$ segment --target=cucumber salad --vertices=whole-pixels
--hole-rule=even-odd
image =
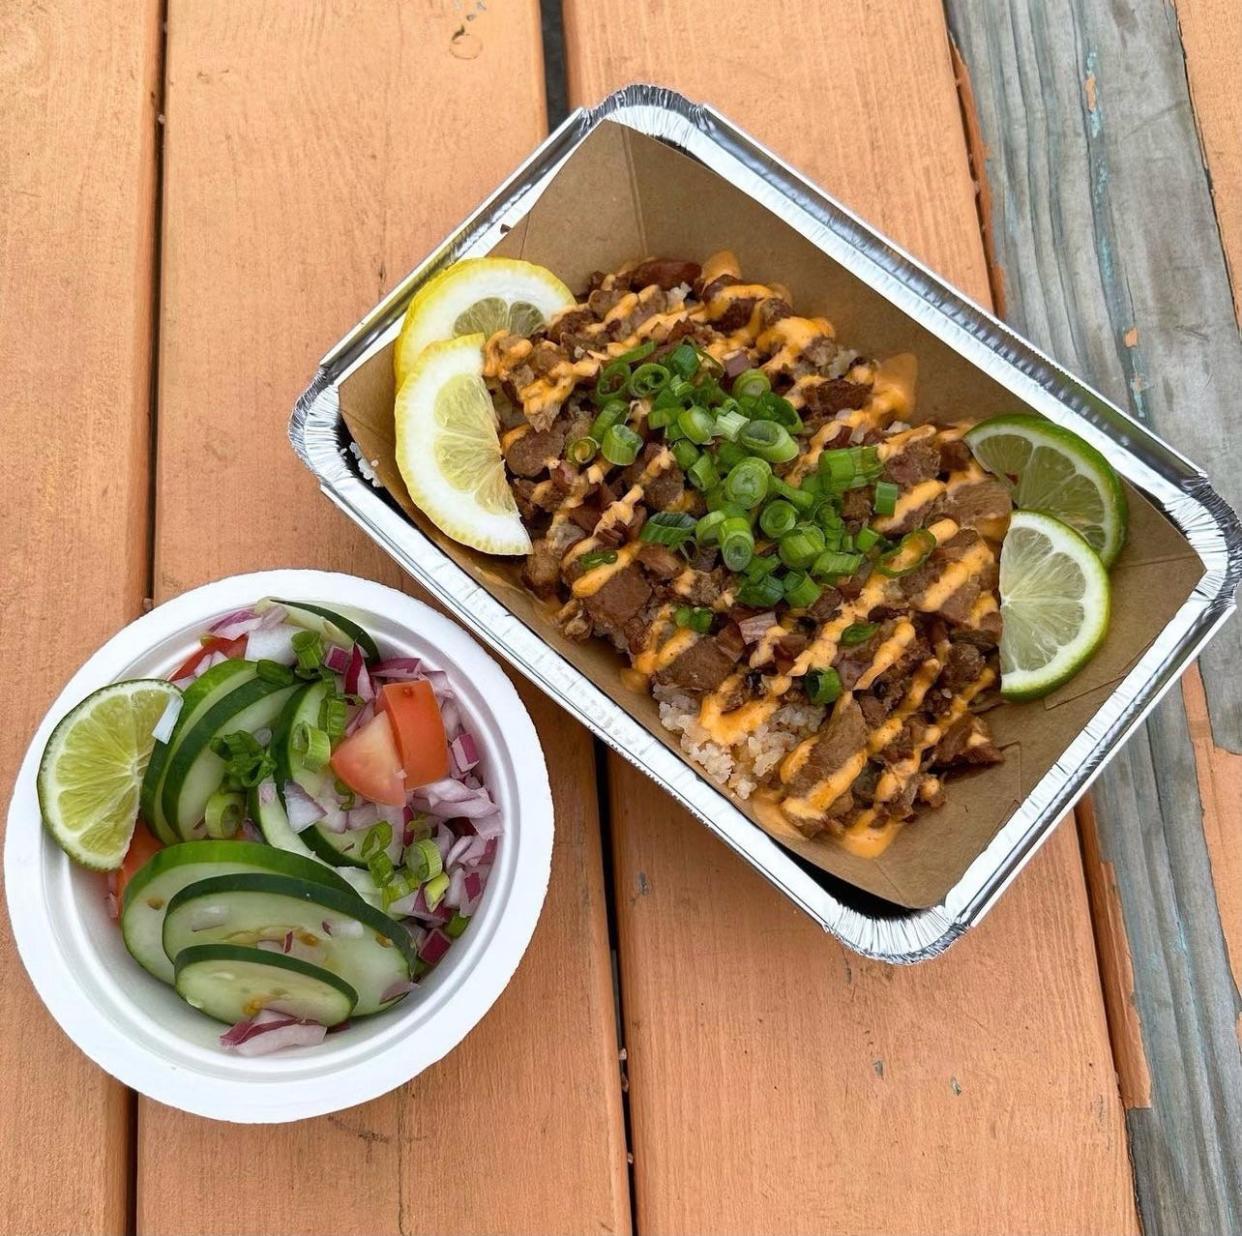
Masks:
[[[108,874],[107,903],[133,959],[192,1006],[229,1027],[220,1037],[222,1048],[250,1056],[320,1042],[329,1030],[396,1005],[447,954],[480,905],[502,830],[501,813],[484,783],[477,743],[465,725],[447,675],[410,657],[385,657],[367,630],[346,615],[316,604],[269,598],[219,619],[167,680],[141,679],[110,684],[80,702],[53,731],[39,769],[38,790],[43,823],[72,860]]]

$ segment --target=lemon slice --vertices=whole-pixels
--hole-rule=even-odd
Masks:
[[[964,437],[978,461],[1010,489],[1015,505],[1021,509],[1043,511],[1078,531],[1100,555],[1105,566],[1111,566],[1126,541],[1127,502],[1117,473],[1099,451],[1073,433],[1032,414],[1015,414],[992,418],[973,427]]]
[[[1028,510],[1014,513],[1002,547],[999,577],[1003,630],[1000,647],[1003,697],[1020,701],[1041,697],[1072,678],[1099,648],[1109,628],[1110,588],[1107,571],[1097,553],[1077,532],[1052,517]]]
[[[116,683],[94,692],[74,708],[57,726],[49,740],[38,772],[37,789],[43,821],[61,848],[77,862],[100,871],[118,869],[128,849],[138,815],[140,789],[155,740],[152,732],[179,690],[169,682],[142,679]]]
[[[395,405],[397,464],[413,501],[453,540],[491,554],[519,555],[528,553],[532,546],[508,483],[498,437],[496,415],[482,375],[484,334],[478,333],[430,345],[422,353],[399,390]]]
[[[432,343],[479,332],[487,337],[502,329],[527,337],[544,324],[558,311],[576,303],[569,289],[546,268],[518,259],[480,258],[461,260],[426,283],[409,304],[394,352],[394,362],[397,384],[400,388],[422,351]]]

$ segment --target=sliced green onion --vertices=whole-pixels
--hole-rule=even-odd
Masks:
[[[718,436],[722,437],[731,443],[735,442],[738,434],[748,422],[748,418],[739,410],[732,409],[718,413],[715,423],[715,430]]]
[[[779,539],[778,551],[782,561],[789,567],[797,569],[807,568],[824,552],[825,544],[823,532],[813,525],[802,524]]]
[[[652,402],[653,410],[660,410],[677,409],[684,405],[677,392],[679,384],[675,378],[672,382],[656,395]]]
[[[877,545],[882,539],[879,533],[867,526],[862,526],[855,538],[855,546],[858,551],[867,552]]]
[[[639,539],[646,542],[661,544],[674,549],[678,548],[694,534],[696,521],[694,517],[684,512],[664,511],[653,514],[645,523],[640,533]]]
[[[454,939],[459,938],[464,932],[469,923],[471,917],[462,915],[460,912],[455,912],[453,916],[449,921],[442,929],[447,936]]]
[[[390,881],[381,887],[381,895],[383,908],[387,910],[391,905],[415,892],[417,887],[408,877],[395,875]]]
[[[405,831],[411,840],[411,845],[416,840],[430,839],[433,831],[433,823],[430,816],[424,813],[416,813],[411,820],[406,823]]]
[[[612,363],[617,364],[633,365],[649,356],[655,349],[656,345],[655,341],[647,341],[616,357]]]
[[[683,342],[676,347],[666,358],[667,366],[683,379],[689,379],[695,374],[699,367],[698,355],[693,345]]]
[[[890,516],[894,513],[900,492],[897,485],[888,481],[878,481],[875,486],[873,502],[873,509],[876,514],[882,516]]]
[[[725,439],[719,443],[716,449],[717,462],[723,469],[730,470],[744,460],[751,457],[747,451],[735,442]]]
[[[769,392],[771,388],[770,380],[765,372],[759,369],[748,369],[736,377],[733,382],[732,390],[735,397],[758,399]]]
[[[699,445],[703,445],[711,441],[714,430],[714,421],[710,413],[698,406],[692,406],[679,413],[677,420],[678,426],[690,441]]]
[[[767,609],[779,602],[784,597],[784,590],[780,579],[774,574],[768,574],[758,578],[745,580],[737,591],[736,598],[739,604],[758,609]]]
[[[597,551],[589,551],[579,556],[576,560],[584,573],[589,571],[599,566],[615,563],[618,558],[617,550],[599,550]]]
[[[683,440],[675,443],[673,449],[674,458],[678,465],[683,471],[687,471],[698,460],[700,452],[691,442]]]
[[[226,839],[235,835],[244,817],[245,809],[245,798],[240,792],[217,790],[208,798],[205,808],[205,826],[207,835],[214,839]]]
[[[671,377],[669,370],[663,365],[655,363],[647,363],[638,366],[631,376],[629,384],[630,393],[637,398],[651,398],[667,386]]]
[[[291,643],[297,659],[298,670],[307,673],[318,670],[323,661],[324,651],[322,638],[317,631],[301,630],[292,635]]]
[[[696,488],[702,491],[706,491],[719,483],[720,478],[711,455],[704,451],[687,471],[687,477]]]
[[[732,516],[725,519],[720,528],[720,540],[722,559],[726,567],[731,571],[742,571],[752,558],[754,551],[754,536],[749,522],[744,516]]]
[[[791,503],[801,513],[805,514],[814,508],[818,500],[817,495],[804,487],[800,488],[791,485],[779,478],[774,477],[770,483],[769,490],[773,496],[777,496]]]
[[[892,578],[904,576],[912,572],[924,563],[937,544],[935,536],[928,529],[917,529],[903,536],[896,547],[886,552],[877,559],[875,568],[880,574]]]
[[[766,496],[771,473],[771,466],[764,459],[752,456],[736,464],[729,472],[724,482],[725,491],[727,499],[748,510],[758,506]]]
[[[694,631],[700,634],[705,634],[710,631],[714,618],[714,613],[710,608],[702,607],[696,607],[691,610],[687,626]]]
[[[798,455],[798,447],[786,429],[773,421],[763,420],[751,420],[739,432],[737,440],[740,446],[771,463],[787,462]]]
[[[348,705],[345,699],[339,696],[327,696],[320,707],[320,727],[329,739],[331,743],[343,737],[348,721]]]
[[[720,528],[728,517],[726,511],[715,509],[697,520],[695,531],[695,539],[699,545],[712,545],[718,543]]]
[[[678,412],[678,406],[675,402],[670,406],[662,406],[654,405],[647,418],[647,424],[652,430],[664,429],[674,425]]]
[[[786,575],[783,581],[784,599],[793,609],[806,609],[813,605],[822,594],[822,588],[804,571],[795,571]]]
[[[643,445],[643,439],[637,432],[622,424],[615,424],[606,431],[601,442],[601,455],[613,465],[627,466],[635,461]]]
[[[269,754],[248,731],[238,730],[215,739],[210,744],[211,749],[225,764],[225,781],[229,789],[250,789],[271,777],[275,770],[275,762]]]
[[[809,701],[816,705],[825,705],[833,702],[842,694],[843,688],[838,671],[833,667],[811,670],[802,679],[803,689]]]
[[[381,820],[369,828],[363,840],[360,850],[360,856],[366,859],[377,851],[385,851],[392,841],[392,826],[387,820]]]
[[[331,755],[331,740],[324,730],[302,721],[295,725],[290,738],[291,750],[301,766],[316,773],[326,765]]]
[[[417,884],[421,884],[440,874],[443,868],[442,853],[431,838],[424,838],[414,842],[407,848],[404,858],[405,867]]]
[[[833,492],[840,493],[850,489],[865,487],[878,477],[882,467],[876,446],[856,446],[825,451],[819,458],[819,471]]]
[[[434,911],[448,889],[450,882],[450,878],[447,873],[442,872],[423,885],[423,896],[428,909]]]
[[[261,659],[256,664],[256,673],[259,678],[268,683],[283,685],[291,685],[295,680],[295,675],[289,667],[271,660]]]
[[[801,432],[805,427],[794,405],[782,396],[769,391],[758,399],[755,414],[760,419],[771,420],[787,428],[791,434]]]
[[[598,443],[602,441],[604,435],[611,426],[626,421],[628,414],[628,406],[625,402],[618,400],[613,400],[606,403],[593,420],[587,435]]]
[[[674,612],[674,623],[679,628],[685,628],[689,627],[691,618],[691,607],[688,605],[681,605],[676,608]]]
[[[879,626],[875,623],[854,623],[847,627],[842,633],[840,641],[843,646],[848,647],[856,646],[866,642],[878,632]]]
[[[799,488],[802,493],[810,496],[817,501],[821,498],[824,492],[823,478],[817,470],[801,478]]]
[[[584,437],[575,440],[569,444],[566,450],[566,457],[568,461],[580,467],[588,465],[595,457],[598,450],[598,443],[591,437]]]
[[[381,850],[371,855],[367,861],[367,866],[374,881],[381,889],[387,886],[393,879],[395,872],[394,864],[385,850]]]
[[[755,555],[745,569],[745,574],[749,580],[758,580],[777,570],[781,566],[778,556],[770,554]]]
[[[798,511],[792,503],[783,499],[778,499],[767,504],[760,515],[759,522],[762,531],[768,536],[778,540],[792,530],[798,521]]]
[[[622,359],[612,362],[603,368],[598,377],[594,396],[600,403],[624,395],[628,387],[630,372],[629,364]]]
[[[828,550],[816,559],[811,568],[812,573],[819,578],[829,579],[852,575],[862,563],[862,555],[855,553],[846,553],[835,550]]]

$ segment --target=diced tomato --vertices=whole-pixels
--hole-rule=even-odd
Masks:
[[[140,820],[135,829],[130,846],[116,876],[116,895],[119,905],[123,896],[126,884],[163,845],[151,834]]]
[[[200,648],[190,655],[184,663],[168,676],[169,681],[176,682],[192,673],[204,659],[216,652],[220,652],[227,658],[238,658],[244,655],[246,644],[246,636],[242,635],[233,640],[227,640],[215,637],[206,640]]]
[[[439,705],[429,681],[387,684],[378,692],[377,709],[391,717],[405,778],[406,791],[447,777],[449,772],[449,756],[445,729]]]
[[[406,793],[402,773],[402,766],[389,715],[381,712],[340,743],[330,760],[331,767],[338,778],[358,794],[375,802],[393,806],[405,804]]]

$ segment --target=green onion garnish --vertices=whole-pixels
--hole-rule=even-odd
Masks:
[[[683,471],[688,471],[698,459],[700,453],[693,443],[686,440],[675,442],[672,448],[675,461]]]
[[[820,456],[819,463],[820,474],[833,492],[838,493],[868,485],[878,477],[881,467],[877,449],[873,446],[856,446],[826,451]]]
[[[274,661],[263,659],[256,662],[256,674],[262,680],[270,683],[282,685],[291,685],[295,680],[295,676],[292,670],[286,666]]]
[[[588,432],[588,436],[597,442],[601,442],[607,430],[616,424],[624,422],[628,415],[628,405],[621,400],[611,400],[605,404],[593,420]]]
[[[702,446],[712,440],[714,429],[714,420],[709,412],[699,406],[693,406],[678,413],[677,424],[688,440]]]
[[[724,481],[725,494],[728,500],[747,510],[754,508],[762,502],[766,496],[772,467],[764,459],[751,456],[740,462],[731,469]]]
[[[718,543],[720,528],[728,517],[726,511],[715,509],[698,519],[695,528],[695,539],[699,545],[712,545]]]
[[[781,564],[777,556],[769,554],[761,555],[756,554],[746,568],[744,572],[748,579],[757,580],[762,578],[777,570]]]
[[[736,377],[733,382],[732,391],[735,397],[757,399],[769,392],[771,388],[770,379],[761,369],[748,369]]]
[[[394,864],[386,851],[381,849],[370,856],[367,861],[367,866],[374,881],[380,888],[386,887],[393,879],[395,872]]]
[[[880,556],[876,562],[876,570],[881,574],[891,578],[901,577],[912,572],[924,563],[937,544],[935,536],[928,529],[918,529],[904,535],[897,546]]]
[[[322,638],[318,632],[306,630],[296,632],[292,637],[291,643],[297,659],[298,670],[304,673],[316,672],[323,661],[324,651]]]
[[[415,883],[420,884],[440,874],[443,868],[442,853],[431,838],[424,838],[414,842],[407,848],[404,859],[405,866]]]
[[[329,696],[324,699],[320,709],[320,727],[327,735],[330,741],[334,742],[343,736],[347,726],[348,716],[348,705],[345,699],[339,696]]]
[[[662,511],[654,514],[646,521],[640,533],[639,539],[646,542],[660,544],[676,549],[694,535],[696,521],[694,517],[684,512]]]
[[[670,369],[683,379],[689,379],[695,374],[699,366],[698,354],[692,344],[682,342],[666,357],[666,363]]]
[[[250,789],[272,776],[275,770],[275,761],[248,731],[239,730],[215,739],[210,744],[211,749],[225,764],[225,782],[229,789]]]
[[[695,607],[690,612],[689,619],[687,625],[694,631],[700,634],[705,634],[709,632],[713,622],[714,616],[713,612],[710,608],[702,607]]]
[[[243,795],[239,792],[218,790],[208,798],[205,808],[205,826],[207,835],[214,839],[226,839],[235,835],[244,817],[245,808]]]
[[[384,820],[378,822],[369,828],[363,840],[360,851],[360,857],[367,858],[378,850],[383,851],[392,843],[392,826],[388,821]]]
[[[873,502],[873,511],[880,516],[891,516],[895,510],[899,495],[899,487],[894,483],[887,481],[878,481],[875,486],[875,490]]]
[[[842,693],[843,688],[838,672],[834,667],[809,671],[802,679],[803,689],[809,701],[816,705],[824,705],[834,702]]]
[[[798,512],[792,503],[783,499],[771,501],[764,507],[759,519],[760,528],[768,536],[774,539],[778,539],[790,532],[798,521]]]
[[[290,747],[295,757],[301,766],[316,773],[326,765],[331,755],[331,740],[324,730],[310,725],[303,721],[294,726],[290,739]]]
[[[846,647],[852,647],[866,642],[874,636],[880,628],[877,623],[854,623],[845,628],[841,636],[841,644]]]
[[[806,609],[813,605],[822,594],[822,590],[804,570],[787,573],[783,581],[784,599],[792,609]]]
[[[585,466],[593,460],[598,450],[598,445],[594,438],[588,436],[574,440],[568,446],[566,450],[566,457],[568,461],[580,467]]]
[[[731,443],[735,442],[738,434],[747,423],[748,419],[741,411],[733,409],[717,413],[715,424],[715,430],[716,434]]]
[[[867,526],[860,529],[855,538],[855,546],[858,551],[868,552],[880,542],[882,538],[878,532]]]
[[[779,602],[784,596],[784,590],[781,581],[773,574],[768,574],[758,578],[745,580],[737,591],[736,598],[740,604],[757,609],[767,609]]]
[[[386,910],[394,903],[413,893],[417,887],[406,876],[395,876],[381,888],[382,907]]]
[[[802,524],[779,539],[778,551],[782,561],[789,567],[799,569],[810,567],[825,550],[825,541],[823,532],[813,525]]]
[[[450,879],[447,873],[442,872],[423,885],[423,896],[428,909],[434,911],[448,889],[450,883]]]
[[[617,550],[605,550],[589,551],[579,556],[576,560],[584,573],[603,565],[615,563],[618,558]]]
[[[648,426],[653,430],[664,429],[672,426],[676,419],[680,407],[674,402],[671,406],[654,406],[648,416],[647,421]]]
[[[751,457],[747,451],[735,442],[726,439],[719,442],[716,448],[716,455],[719,466],[727,470],[731,470],[744,460]]]
[[[655,350],[656,345],[655,341],[647,341],[615,358],[611,364],[619,364],[632,365],[643,360]]]
[[[639,366],[632,374],[629,384],[630,393],[637,398],[652,398],[668,385],[671,377],[669,370],[663,365],[655,363],[647,363]]]
[[[687,470],[687,477],[695,488],[705,491],[718,484],[720,478],[711,455],[704,451]]]
[[[748,519],[743,516],[729,516],[720,526],[719,536],[723,563],[732,572],[742,571],[752,558],[754,551],[754,536]]]
[[[595,392],[596,400],[601,403],[611,399],[623,396],[628,387],[630,372],[629,364],[623,359],[612,362],[603,368],[598,377]]]
[[[605,432],[601,441],[601,455],[613,465],[627,466],[635,461],[643,445],[643,440],[639,434],[624,424],[614,424]]]
[[[835,550],[828,550],[816,558],[811,567],[812,573],[818,578],[830,579],[852,575],[862,563],[862,555],[855,553],[846,553]]]
[[[751,420],[739,432],[737,442],[745,449],[771,463],[783,463],[795,458],[798,453],[798,448],[787,429],[771,420]]]
[[[800,488],[792,486],[782,479],[774,477],[769,486],[769,494],[783,499],[793,504],[798,511],[804,514],[812,510],[819,499],[816,493],[812,492],[804,487]]]
[[[442,929],[446,935],[453,939],[458,938],[463,934],[470,921],[469,916],[464,916],[459,912],[455,912],[453,916],[449,921]]]

